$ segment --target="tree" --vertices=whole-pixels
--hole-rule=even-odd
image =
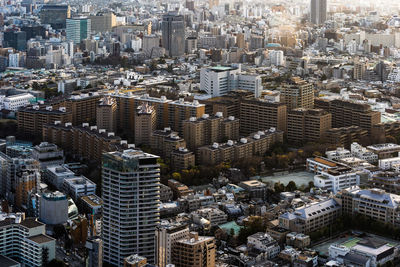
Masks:
[[[279,182],[274,184],[274,189],[275,193],[279,193],[278,194],[284,191],[285,189],[284,185],[281,183]]]
[[[151,72],[152,71],[153,71],[157,69],[157,62],[154,60],[152,60],[149,67]]]
[[[295,182],[294,181],[290,181],[287,185],[286,187],[286,191],[292,192],[293,191],[297,190],[297,186]]]
[[[182,179],[182,177],[180,173],[176,172],[175,172],[173,173],[172,174],[172,178],[178,181],[181,181]]]
[[[169,73],[173,73],[173,67],[171,63],[169,66],[168,64],[167,70]]]

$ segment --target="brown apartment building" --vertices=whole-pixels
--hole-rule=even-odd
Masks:
[[[156,129],[157,120],[156,116],[156,112],[154,108],[146,103],[140,105],[135,113],[135,129],[134,133],[135,137],[135,144],[139,145],[142,144],[150,145],[151,141],[151,135]]]
[[[354,142],[361,143],[361,144],[365,143],[364,141],[369,139],[369,135],[367,130],[362,128],[358,126],[348,126],[350,127],[333,128],[326,131],[324,139],[327,143],[347,148],[350,148],[350,145]]]
[[[177,132],[171,130],[171,128],[166,128],[163,130],[157,130],[152,133],[151,137],[151,141],[150,145],[152,150],[154,153],[163,157],[170,157],[172,152],[173,151],[180,148],[186,148],[186,143],[184,139],[180,137],[179,136]]]
[[[96,116],[96,125],[97,125],[99,129],[105,129],[109,132],[116,132],[117,128],[117,101],[109,96],[106,96],[100,100],[97,107]]]
[[[65,107],[60,107],[57,109],[52,106],[40,105],[32,105],[19,110],[17,113],[17,120],[18,130],[19,134],[32,137],[32,136],[41,138],[42,134],[42,129],[44,125],[52,123],[58,121],[62,123],[66,123],[72,121],[72,111],[67,111]]]
[[[121,144],[121,138],[103,129],[98,129],[97,126],[91,126],[87,123],[84,123],[80,126],[74,126],[70,123],[62,124],[57,122],[53,124],[48,124],[43,127],[43,140],[47,142],[54,143],[63,148],[65,152],[71,153],[72,156],[92,161],[101,162],[102,155],[103,153],[117,150]]]
[[[259,131],[253,134],[246,138],[242,138],[236,142],[230,140],[226,143],[222,144],[215,143],[212,145],[204,146],[197,149],[197,159],[199,164],[206,165],[216,165],[222,162],[236,161],[241,159],[250,158],[256,155],[264,155],[268,151],[272,144],[279,142],[283,142],[283,131],[276,131],[275,129],[271,129],[266,131]]]
[[[322,109],[306,109],[299,108],[288,112],[287,127],[287,138],[290,143],[303,144],[309,142],[321,140],[324,136],[327,130],[331,129],[332,119],[332,115],[326,111]]]
[[[381,113],[377,111],[373,111],[369,104],[358,103],[350,101],[338,99],[333,100],[319,99],[315,99],[315,107],[324,109],[332,114],[332,127],[336,128],[354,126],[358,126],[368,131],[369,135],[373,126],[381,122]]]
[[[298,77],[293,77],[286,82],[282,84],[280,89],[281,93],[281,101],[286,105],[288,110],[299,108],[306,108],[310,109],[314,107],[314,88],[313,84],[307,82]]]
[[[235,140],[239,139],[239,120],[234,118],[233,116],[226,118],[222,117],[222,112],[217,112],[214,117],[207,114],[205,114],[200,118],[193,117],[183,122],[183,137],[187,143],[188,148],[194,152],[198,147],[214,143],[215,142],[219,143],[228,140]]]
[[[262,129],[268,129],[272,127],[278,130],[286,132],[287,116],[287,108],[285,104],[281,103],[265,101],[265,100],[252,98],[254,99],[243,99],[240,104],[240,135],[247,135],[258,131]]]
[[[172,250],[172,263],[177,267],[205,267],[203,266],[211,267],[215,267],[216,248],[215,243],[213,237],[198,236],[198,233],[191,232],[189,234],[189,238],[180,240],[176,242]]]
[[[64,104],[69,112],[70,110],[73,116],[72,121],[72,125],[79,125],[83,123],[88,123],[92,121],[96,120],[96,112],[99,101],[102,97],[98,92],[94,92],[92,93],[88,93],[76,95],[73,95],[69,98],[65,100]]]

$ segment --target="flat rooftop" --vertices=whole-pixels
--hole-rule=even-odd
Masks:
[[[46,235],[41,234],[39,235],[34,236],[27,238],[39,244],[46,243],[56,240]]]

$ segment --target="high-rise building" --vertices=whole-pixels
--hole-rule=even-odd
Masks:
[[[66,223],[68,219],[68,201],[66,195],[58,191],[55,192],[43,194],[40,203],[40,221],[47,224],[53,225]]]
[[[135,144],[140,145],[138,144],[143,144],[150,145],[151,139],[151,135],[156,128],[156,112],[152,106],[150,106],[146,103],[138,107],[138,109],[135,114]]]
[[[71,14],[70,7],[66,5],[44,5],[41,10],[40,13],[41,24],[50,24],[53,29],[62,29],[66,28],[66,20],[70,18]]]
[[[160,47],[160,37],[156,35],[152,34],[153,35],[147,35],[143,36],[142,47],[143,52],[145,53],[147,57],[152,58],[152,57],[155,53],[154,49]]]
[[[68,19],[66,21],[66,38],[68,41],[72,41],[76,44],[79,44],[82,40],[90,38],[91,32],[91,21],[89,18],[85,17],[76,17],[78,18],[74,18]]]
[[[314,108],[314,87],[312,84],[305,81],[298,77],[293,77],[286,82],[282,84],[280,89],[281,93],[281,101],[287,105],[287,109],[290,110],[298,108]]]
[[[189,238],[189,229],[187,225],[180,224],[176,223],[170,223],[166,221],[161,223],[157,228],[156,233],[156,251],[157,255],[156,258],[156,262],[157,266],[161,267],[165,267],[169,264],[172,264],[172,251],[177,241]]]
[[[327,17],[327,0],[311,0],[311,23],[316,24],[322,24],[326,21]]]
[[[159,211],[160,193],[159,189],[160,171],[160,167],[157,161],[158,157],[138,150],[129,149],[129,150],[111,152],[103,154],[102,181],[103,215],[102,236],[104,244],[103,257],[104,262],[120,266],[122,265],[125,258],[133,254],[137,254],[147,258],[150,263],[154,263],[155,257],[155,233],[156,227],[159,222]]]
[[[260,99],[243,99],[240,104],[240,134],[245,135],[265,129],[268,129],[272,127],[285,132],[287,124],[287,108],[284,103],[280,103],[267,101]]]
[[[315,103],[315,107],[324,109],[332,114],[332,127],[337,128],[341,127],[358,126],[366,130],[370,133],[372,126],[381,122],[381,112],[372,110],[370,104],[359,103],[351,101],[339,99],[331,100],[320,99],[316,99]]]
[[[88,252],[89,260],[88,267],[102,267],[103,265],[102,253],[103,251],[103,243],[102,239],[98,236],[92,236],[94,237],[90,237],[87,239],[85,247],[87,248]]]
[[[11,30],[9,31],[5,31],[3,35],[3,47],[11,47],[19,51],[26,51],[26,43],[27,45],[26,36],[26,32],[22,31],[19,31]]]
[[[198,233],[192,232],[189,234],[189,238],[177,241],[173,249],[172,256],[172,263],[177,267],[203,267],[201,266],[214,267],[215,265],[216,247],[213,237],[198,236]]]
[[[199,103],[196,99],[192,102],[186,101],[182,98],[178,100],[174,101],[168,103],[168,125],[174,130],[181,134],[183,133],[183,121],[187,120],[193,117],[200,118],[205,112],[205,105]]]
[[[171,13],[163,16],[162,25],[162,46],[166,49],[167,53],[170,57],[178,57],[183,55],[185,51],[185,27],[184,16]]]
[[[287,124],[287,137],[288,141],[294,143],[301,144],[309,142],[314,142],[322,139],[327,130],[331,129],[332,121],[332,115],[326,111],[321,109],[303,109],[299,108],[293,110],[288,113]]]
[[[116,18],[115,14],[111,12],[112,13],[108,13],[94,16],[88,16],[91,21],[91,30],[96,33],[98,33],[111,32],[112,28],[117,25],[116,24]]]
[[[118,129],[116,128],[117,124],[117,101],[109,96],[107,96],[100,100],[100,102],[97,107],[96,114],[96,124],[99,129],[105,129],[109,132],[114,132]]]

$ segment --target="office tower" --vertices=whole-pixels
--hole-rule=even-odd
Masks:
[[[68,41],[72,41],[76,44],[79,44],[82,40],[87,39],[89,39],[91,34],[91,21],[89,18],[85,17],[78,17],[76,18],[67,19],[66,22],[66,38]]]
[[[210,267],[215,267],[215,260],[216,248],[214,238],[210,237],[198,236],[198,233],[192,232],[189,234],[189,238],[177,241],[173,249],[172,256],[172,263],[177,267],[201,267],[205,266]]]
[[[315,107],[324,109],[332,114],[332,127],[336,128],[354,126],[358,126],[366,130],[370,133],[372,126],[381,122],[381,112],[372,110],[370,105],[368,104],[353,102],[348,100],[334,99],[336,100],[316,99],[315,103]]]
[[[311,23],[316,24],[322,24],[326,21],[327,17],[327,0],[311,0]]]
[[[299,144],[303,144],[309,142],[315,142],[321,140],[324,136],[327,130],[331,129],[332,123],[332,115],[326,111],[321,109],[303,109],[294,109],[288,113],[287,126],[287,138],[289,142]]]
[[[66,28],[66,20],[70,18],[71,14],[70,7],[66,5],[44,5],[41,10],[40,13],[41,24],[50,24],[53,29],[62,29]]]
[[[282,131],[286,132],[287,122],[287,106],[283,103],[271,102],[260,99],[243,99],[240,104],[240,135],[247,135],[260,130],[267,129],[272,127]]]
[[[240,65],[238,68],[219,66],[215,66],[217,67],[202,68],[200,74],[200,89],[204,91],[208,94],[214,97],[223,96],[234,90],[246,90],[254,93],[255,97],[259,97],[263,89],[261,77],[258,75],[253,75],[242,72]]]
[[[68,202],[67,198],[65,194],[58,191],[54,192],[48,193],[43,194],[40,203],[40,221],[46,224],[54,225],[59,224],[63,224],[67,222],[68,218]]]
[[[185,27],[184,16],[171,13],[163,16],[162,25],[162,46],[166,49],[167,53],[170,57],[178,57],[183,55],[185,51]]]
[[[187,239],[189,236],[189,229],[187,225],[176,223],[171,223],[167,221],[163,222],[156,228],[156,250],[157,254],[156,259],[156,263],[158,267],[165,267],[169,264],[172,264],[172,252],[175,245],[178,240]]]
[[[146,103],[138,107],[138,109],[135,114],[135,144],[139,145],[141,144],[150,145],[151,139],[151,135],[156,128],[156,112],[154,108]]]
[[[51,106],[39,105],[34,105],[19,110],[17,113],[17,121],[18,129],[19,133],[25,136],[29,136],[42,137],[43,126],[46,124],[53,123],[56,121],[60,121],[62,123],[72,122],[72,111],[67,111],[65,107],[61,107],[56,109]]]
[[[105,13],[107,14],[103,14],[94,16],[88,16],[91,21],[91,30],[96,33],[100,33],[111,32],[112,28],[117,25],[116,24],[116,17],[114,13]]]
[[[47,261],[49,262],[55,258],[55,245],[56,240],[50,237],[45,234],[46,230],[45,227],[46,225],[37,221],[33,218],[25,218],[25,213],[20,213],[12,214],[2,213],[0,219],[0,254],[6,256],[11,257],[19,262],[24,266],[40,267],[44,265],[43,258],[44,260],[43,254],[44,248],[47,248]]]
[[[117,101],[109,96],[105,96],[107,97],[102,98],[99,103],[97,107],[96,114],[96,124],[99,129],[105,129],[109,132],[115,132],[117,128],[116,129],[117,123]]]
[[[102,235],[104,248],[103,255],[104,262],[120,266],[122,265],[125,258],[133,254],[137,254],[147,258],[150,263],[154,263],[155,257],[155,233],[156,227],[159,222],[159,204],[160,194],[159,189],[160,171],[160,167],[157,161],[158,157],[138,150],[129,149],[121,152],[117,151],[103,154],[102,181],[103,215]]]
[[[145,53],[147,57],[152,58],[155,53],[153,50],[160,47],[160,40],[159,36],[152,34],[154,35],[147,35],[143,36],[142,47],[143,52]]]
[[[298,77],[293,77],[286,82],[282,84],[280,89],[281,95],[281,101],[287,105],[288,110],[299,108],[314,108],[314,88],[313,84],[307,82]]]
[[[103,242],[101,238],[97,236],[93,236],[88,238],[85,246],[88,252],[89,260],[88,267],[102,267],[103,265],[102,253],[103,251]]]
[[[5,31],[3,35],[3,47],[10,47],[15,49],[19,51],[26,51],[27,46],[25,45],[27,44],[26,39],[26,32],[22,31],[8,30],[10,31]]]

